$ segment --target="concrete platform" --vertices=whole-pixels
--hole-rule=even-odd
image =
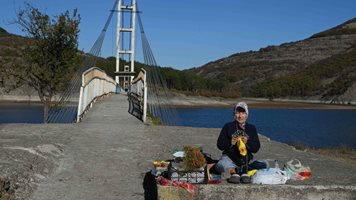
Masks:
[[[288,145],[270,140],[260,134],[261,146],[261,150],[256,154],[255,159],[278,159],[283,166],[285,162],[295,158],[300,160],[303,164],[311,167],[312,173],[311,179],[307,180],[299,181],[288,180],[286,185],[255,185],[231,184],[224,181],[220,184],[216,185],[196,185],[196,196],[194,199],[286,199],[293,199],[297,200],[304,199],[356,199],[356,166],[348,164],[308,152],[300,151]],[[215,145],[220,129],[207,129],[201,128],[195,129],[180,127],[149,127],[156,130],[150,134],[155,136],[155,140],[159,143],[168,145],[164,148],[169,149],[168,144],[175,148],[180,148],[185,145],[203,146],[205,151],[213,154],[213,158],[219,158],[220,154]],[[188,193],[185,191],[176,192],[177,189],[170,187],[168,188],[159,186],[158,189],[160,194],[167,194],[166,189],[172,193],[176,194],[173,199],[186,199]],[[174,139],[174,144],[169,143],[169,137],[176,137],[173,135],[180,135]],[[159,195],[160,199],[172,199],[172,196]],[[169,154],[160,155],[161,159],[169,157]]]
[[[220,156],[220,152],[216,147],[216,141],[221,129],[156,126],[145,125],[128,113],[128,106],[127,97],[122,95],[114,95],[103,101],[97,102],[81,124],[30,125],[24,124],[0,125],[0,179],[10,181],[10,188],[0,191],[11,195],[11,199],[54,200],[131,199],[148,199],[148,193],[155,186],[143,187],[144,176],[151,168],[152,161],[172,158],[171,153],[173,149],[180,149],[188,145],[201,146],[217,160]],[[299,151],[288,145],[272,141],[261,135],[262,148],[260,152],[256,155],[256,159],[262,158],[277,159],[282,163],[295,158],[300,159],[305,165],[309,165],[312,170],[312,176],[310,180],[304,181],[289,181],[286,185],[274,186],[250,185],[236,185],[225,183],[217,185],[196,185],[196,199],[323,199],[356,199],[356,166],[334,160],[307,152]]]

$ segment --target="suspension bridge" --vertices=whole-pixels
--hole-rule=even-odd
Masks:
[[[138,8],[138,2],[134,0],[127,1],[123,0],[117,0],[110,11],[109,15],[101,32],[97,39],[74,75],[67,89],[61,93],[59,98],[54,101],[49,111],[48,123],[65,123],[80,122],[97,100],[110,94],[127,95],[129,107],[128,112],[144,122],[146,122],[148,116],[159,119],[165,124],[169,125],[173,124],[173,120],[178,120],[174,109],[169,101],[172,95],[167,88],[166,83],[160,72],[160,69],[157,63],[145,33],[141,17],[141,13]],[[117,14],[116,45],[116,56],[115,77],[110,77],[96,65],[108,28],[115,14]],[[135,59],[136,29],[141,37],[144,65],[135,69]],[[138,29],[135,28],[138,23]]]
[[[171,125],[176,116],[169,102],[171,95],[160,72],[144,30],[136,0],[131,1],[127,4],[122,0],[117,0],[114,4],[100,35],[71,80],[68,89],[64,91],[50,110],[48,119],[51,124],[39,125],[1,125],[0,130],[0,171],[9,177],[9,187],[1,185],[0,199],[12,193],[14,199],[29,199],[38,200],[59,199],[63,200],[84,199],[157,199],[157,189],[155,180],[149,180],[146,172],[151,169],[151,164],[154,159],[169,159],[173,148],[179,149],[186,145],[203,146],[206,151],[212,154],[217,159],[221,153],[215,146],[219,129],[210,129],[168,126],[148,126],[144,124],[147,116],[160,118],[165,124]],[[356,168],[352,165],[328,159],[308,152],[298,151],[287,145],[275,142],[261,135],[262,150],[254,158],[274,158],[284,162],[292,158],[301,158],[309,163],[313,171],[312,180],[304,182],[293,182],[285,186],[235,185],[228,184],[212,185],[196,185],[197,199],[355,199],[356,193],[355,178]],[[118,18],[116,47],[116,77],[110,77],[96,65],[109,24],[115,13]],[[135,71],[135,40],[136,20],[137,20],[142,44],[145,66]],[[177,189],[165,191],[163,187],[158,186],[158,196],[175,192],[170,197],[178,199],[187,199],[191,196],[178,197]],[[104,101],[94,102],[107,96]],[[63,124],[63,122],[81,122]],[[130,21],[124,23],[125,19]],[[0,175],[0,185],[2,180]]]

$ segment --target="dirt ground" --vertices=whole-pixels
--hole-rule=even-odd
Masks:
[[[127,97],[115,95],[106,100],[98,103],[88,114],[82,123],[69,125],[36,125],[26,124],[0,125],[0,199],[4,200],[10,195],[12,200],[24,200],[29,199],[38,200],[59,199],[63,200],[82,199],[143,199],[145,194],[142,184],[145,173],[151,169],[152,161],[170,159],[172,149],[179,149],[186,145],[203,146],[205,151],[212,154],[213,158],[218,158],[222,154],[216,147],[216,142],[220,129],[158,126],[152,126],[144,125],[128,113]],[[299,150],[288,145],[270,140],[261,135],[262,146],[255,158],[260,159],[270,158],[277,159],[283,163],[293,158],[297,158],[312,169],[313,173],[312,179],[304,182],[291,182],[290,185],[302,185],[306,186],[321,185],[327,185],[356,186],[356,166],[346,161],[335,161],[341,154],[349,155],[355,161],[355,150],[348,154],[348,151],[341,150],[332,154],[327,151],[321,151],[317,154],[307,150]],[[332,168],[333,174],[329,173]],[[320,154],[329,156],[320,156]]]

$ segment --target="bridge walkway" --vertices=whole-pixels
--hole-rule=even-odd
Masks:
[[[152,142],[146,138],[144,129],[146,125],[128,113],[128,107],[127,96],[123,95],[113,95],[102,101],[97,102],[84,119],[82,123],[72,125],[70,131],[73,138],[64,151],[65,155],[55,173],[50,177],[39,185],[34,194],[32,199],[38,200],[59,199],[63,200],[84,199],[104,199],[108,200],[113,199],[143,199],[143,191],[142,182],[145,170],[148,168],[151,161],[147,161],[149,157],[147,148],[152,146]]]

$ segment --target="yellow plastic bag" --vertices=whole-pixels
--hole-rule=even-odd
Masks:
[[[241,138],[239,138],[236,144],[238,148],[240,153],[242,156],[246,156],[247,154],[246,146],[244,142],[243,142]]]

